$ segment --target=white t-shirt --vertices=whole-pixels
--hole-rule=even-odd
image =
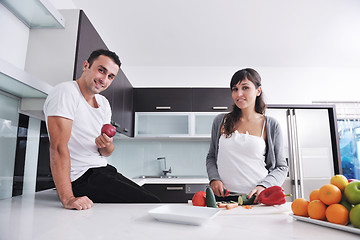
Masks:
[[[268,172],[265,166],[265,159],[266,145],[263,137],[240,133],[236,130],[228,139],[223,133],[219,139],[218,162],[218,169],[221,180],[226,188],[231,191],[239,193],[248,194],[261,181],[267,176]]]
[[[100,135],[103,124],[110,123],[111,117],[111,109],[108,100],[102,95],[96,94],[95,97],[99,107],[98,108],[94,108],[89,105],[84,98],[76,81],[70,81],[59,84],[51,91],[46,100],[44,106],[44,111],[46,122],[49,115],[50,116],[58,116],[73,120],[70,138],[68,144],[71,162],[71,170],[70,175],[72,181],[76,180],[90,168],[106,166],[107,162],[105,158],[101,156],[95,143],[95,139]]]

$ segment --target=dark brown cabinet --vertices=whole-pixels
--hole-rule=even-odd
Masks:
[[[134,88],[124,74],[123,91],[123,102],[122,119],[120,123],[122,126],[120,124],[120,132],[128,136],[134,136],[134,113],[133,96]]]
[[[231,91],[227,88],[135,88],[134,91],[135,112],[225,112],[231,110],[233,103],[231,96]]]
[[[84,12],[84,11],[80,10],[78,31],[76,49],[75,60],[74,75],[73,79],[75,80],[79,78],[83,71],[82,69],[84,60],[87,60],[91,52],[98,49],[108,49],[106,45]]]
[[[191,112],[191,107],[192,95],[191,88],[134,88],[134,94],[135,112],[153,112],[157,111],[162,112],[166,111],[177,112]]]
[[[160,199],[162,203],[183,203],[187,202],[187,200],[185,192],[185,184],[146,184],[142,186],[142,187],[155,195]]]
[[[108,89],[107,89],[100,94],[104,95],[109,101],[110,105],[112,109],[112,124],[116,126],[118,132],[131,137],[134,136],[134,130],[133,123],[134,125],[133,96],[133,88],[126,76],[121,69],[120,69],[118,74]]]
[[[205,191],[205,190],[208,185],[209,184],[145,184],[141,187],[151,192],[155,195],[160,199],[162,203],[186,203],[190,200],[191,200],[194,194],[199,191]]]
[[[231,92],[229,88],[192,88],[192,112],[211,112],[215,111],[222,112],[232,111],[231,110],[233,104],[233,101],[231,96]]]

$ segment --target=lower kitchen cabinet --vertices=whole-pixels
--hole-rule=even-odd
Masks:
[[[205,191],[205,190],[208,185],[206,184],[145,184],[141,187],[151,192],[155,195],[160,199],[162,203],[187,203],[189,199],[190,200],[191,200],[194,194],[199,191]]]

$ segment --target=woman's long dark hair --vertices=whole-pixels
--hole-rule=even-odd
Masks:
[[[257,71],[254,71],[256,70],[250,68],[246,68],[238,71],[233,75],[230,84],[230,89],[231,89],[244,80],[247,79],[253,83],[255,85],[256,89],[260,87],[261,85],[261,78]],[[230,137],[235,130],[235,125],[240,118],[242,114],[241,109],[236,106],[236,104],[233,105],[233,110],[225,116],[224,121],[224,132],[227,137]],[[263,98],[263,93],[261,92],[259,96],[256,97],[255,106],[255,110],[257,113],[264,114],[265,112],[266,105]]]

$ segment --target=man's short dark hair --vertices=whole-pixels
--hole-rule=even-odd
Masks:
[[[100,55],[103,55],[108,57],[112,59],[119,67],[119,68],[121,67],[121,63],[117,54],[114,52],[107,50],[103,49],[99,49],[94,51],[93,51],[90,55],[87,61],[89,62],[89,69],[96,58],[97,59]]]

